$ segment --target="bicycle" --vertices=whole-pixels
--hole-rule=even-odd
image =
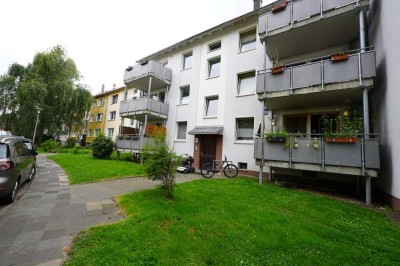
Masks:
[[[213,160],[213,163],[207,163],[201,166],[201,175],[205,178],[210,178],[216,173],[222,171],[227,178],[231,178],[236,177],[238,173],[238,169],[237,166],[232,163],[232,161],[228,161],[226,156],[223,156],[226,158],[223,160]],[[216,168],[216,164],[220,164],[220,166]]]

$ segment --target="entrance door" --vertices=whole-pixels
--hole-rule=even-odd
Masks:
[[[201,165],[205,164],[206,163],[212,163],[214,159],[215,161],[216,159],[216,136],[209,135],[207,136],[203,136],[201,139]]]

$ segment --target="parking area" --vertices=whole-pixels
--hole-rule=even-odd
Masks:
[[[74,235],[88,227],[99,224],[104,224],[116,222],[124,218],[115,203],[113,197],[131,192],[138,191],[155,187],[158,183],[142,178],[128,178],[88,184],[70,186],[65,172],[56,164],[41,154],[37,159],[37,174],[35,179],[30,183],[25,184],[18,193],[19,200],[10,205],[0,205],[0,265],[60,265],[68,250]],[[177,182],[184,182],[193,180],[202,177],[198,175],[182,175],[177,176]]]

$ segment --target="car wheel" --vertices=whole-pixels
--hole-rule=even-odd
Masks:
[[[37,168],[33,167],[29,176],[27,180],[27,182],[31,182],[34,178],[36,173],[36,169]]]
[[[16,197],[19,183],[19,180],[16,180],[15,184],[12,190],[9,195],[8,194],[5,198],[6,203],[10,203],[14,202]]]

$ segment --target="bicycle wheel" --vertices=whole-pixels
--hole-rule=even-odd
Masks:
[[[235,165],[231,164],[227,164],[229,165],[225,166],[224,170],[224,174],[227,178],[231,178],[236,177],[238,173],[238,169]]]
[[[212,164],[208,163],[207,163],[203,165],[202,164],[201,171],[201,175],[205,178],[211,178],[213,175],[214,174],[212,168]]]

